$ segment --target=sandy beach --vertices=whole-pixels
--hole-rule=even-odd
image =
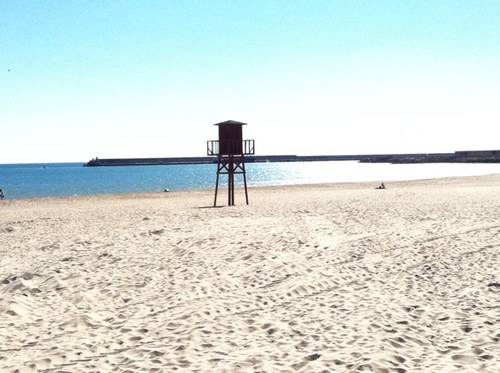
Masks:
[[[236,207],[225,207],[226,189],[220,191],[218,208],[212,208],[213,191],[204,191],[0,201],[0,372],[380,372],[500,372],[500,175],[386,183],[387,190],[375,190],[375,183],[358,183],[258,188],[249,188],[250,205],[246,207],[242,189],[236,190]]]

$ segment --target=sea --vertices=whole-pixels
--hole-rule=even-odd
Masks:
[[[0,187],[3,191],[6,199],[17,199],[40,198],[55,196],[71,196],[144,192],[157,192],[202,189],[214,189],[216,179],[216,164],[141,166],[85,167],[83,163],[39,163],[37,164],[0,164]],[[411,164],[361,163],[354,161],[329,161],[325,162],[288,162],[250,163],[246,164],[248,186],[270,186],[302,184],[373,181],[375,187],[383,182],[387,185],[390,181],[401,180],[411,180],[455,176],[465,176],[495,174],[500,174],[500,164],[476,164],[448,163]],[[243,182],[241,175],[236,175],[235,184],[242,186]],[[222,175],[220,185],[222,189],[226,184],[226,175]]]

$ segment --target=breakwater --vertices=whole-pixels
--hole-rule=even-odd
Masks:
[[[453,153],[436,153],[414,154],[376,155],[360,160],[362,162],[385,163],[397,164],[406,163],[485,163],[500,163],[500,150],[483,150],[479,151],[457,151]]]
[[[126,158],[104,159],[97,158],[89,161],[84,165],[90,167],[105,166],[122,166],[145,165],[168,165],[191,164],[210,164],[217,163],[217,157],[211,156],[206,156],[204,157],[177,157],[155,158]],[[286,155],[271,155],[267,156],[245,156],[246,163],[281,162],[328,161],[355,160],[359,160],[364,159],[368,156],[356,155],[342,155],[320,156],[308,156]]]
[[[123,166],[146,165],[168,165],[191,164],[210,164],[217,163],[217,157],[211,156],[203,157],[176,157],[154,158],[120,158],[104,159],[96,158],[89,161],[83,165],[88,167],[109,166]],[[302,162],[325,161],[371,161],[382,157],[395,156],[388,154],[383,155],[334,155],[312,156],[282,155],[254,156],[245,156],[245,162],[250,163],[277,162]]]
[[[289,155],[245,156],[246,163],[273,162],[305,162],[328,161],[354,161],[376,163],[500,163],[500,150],[483,150],[479,151],[457,151],[453,153],[413,153],[389,154],[336,155],[306,156]],[[96,158],[91,160],[83,165],[87,167],[114,166],[132,166],[155,165],[210,164],[217,163],[217,157],[203,156],[205,157],[176,157],[154,158],[114,158],[104,159]]]

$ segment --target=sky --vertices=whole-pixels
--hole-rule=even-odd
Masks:
[[[206,141],[217,139],[217,128],[213,124],[227,120],[245,121],[244,139],[254,139],[257,155],[285,154],[312,155],[448,152],[459,150],[500,149],[500,1],[494,0],[196,0],[141,1],[86,0],[0,0],[0,163],[61,162],[84,162],[93,158],[206,156]]]

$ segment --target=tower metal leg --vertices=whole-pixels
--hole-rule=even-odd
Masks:
[[[228,162],[228,203],[229,207],[234,205],[234,161],[233,156],[230,156]]]
[[[215,192],[214,207],[216,207],[217,201],[218,186],[219,182],[220,163],[220,160],[219,160],[217,168],[216,181]]]
[[[241,167],[243,172],[244,186],[245,190],[246,204],[248,205],[249,203],[247,187],[246,173],[244,160],[243,156],[241,162]]]

